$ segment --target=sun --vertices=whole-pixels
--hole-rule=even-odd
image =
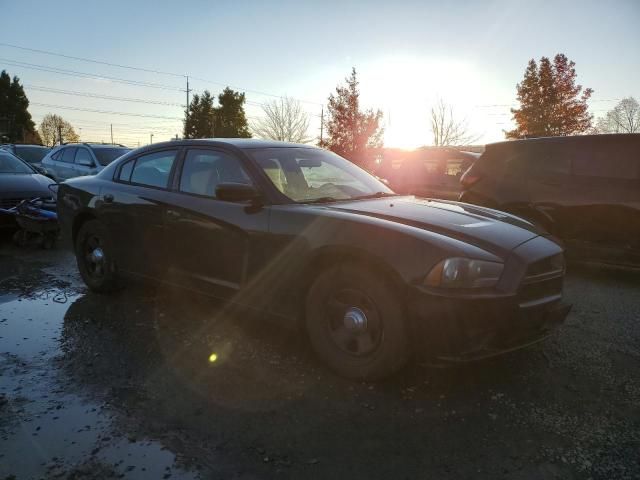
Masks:
[[[363,66],[362,73],[361,94],[363,104],[383,111],[384,147],[411,149],[424,145],[432,144],[432,137],[430,119],[430,108],[441,98],[455,106],[467,106],[474,103],[469,87],[474,77],[474,68],[471,64],[449,59],[404,56],[400,57],[385,57]]]

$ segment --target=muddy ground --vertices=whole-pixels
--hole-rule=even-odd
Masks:
[[[7,240],[0,240],[0,479],[61,478],[73,479],[342,478],[432,478],[583,479],[640,478],[640,274],[573,266],[567,278],[566,296],[575,306],[565,325],[544,344],[497,359],[456,368],[410,367],[388,382],[373,384],[349,382],[323,369],[297,335],[259,317],[229,312],[209,300],[185,292],[136,286],[112,297],[89,294],[79,279],[71,253],[65,250],[14,249]]]

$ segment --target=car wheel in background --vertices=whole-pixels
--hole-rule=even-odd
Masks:
[[[345,377],[361,379],[380,379],[397,371],[405,364],[410,355],[403,308],[393,284],[376,273],[357,266],[348,264],[330,268],[321,273],[310,288],[306,301],[305,316],[305,325],[311,343],[318,356],[332,369]]]
[[[90,220],[82,225],[76,239],[75,250],[78,267],[83,280],[91,290],[100,293],[110,292],[116,290],[120,284],[115,263],[113,258],[111,241],[107,230],[103,224],[96,220]]]

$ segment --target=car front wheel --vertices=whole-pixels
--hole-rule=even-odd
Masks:
[[[358,266],[348,264],[329,268],[320,274],[309,291],[306,302],[305,323],[310,342],[318,356],[332,369],[345,377],[359,379],[379,379],[390,375],[400,369],[406,362],[410,354],[402,305],[393,284],[381,275]]]
[[[76,240],[75,250],[78,267],[83,280],[92,291],[100,293],[110,292],[116,290],[120,284],[115,263],[112,246],[108,232],[105,226],[97,220],[90,220],[83,224],[78,233]]]

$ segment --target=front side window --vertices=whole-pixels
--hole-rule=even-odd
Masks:
[[[100,147],[98,148],[94,148],[93,151],[98,161],[102,166],[106,166],[116,159],[131,151],[131,149],[125,148],[112,148]]]
[[[77,151],[75,158],[75,163],[81,165],[89,165],[87,164],[93,165],[93,160],[89,151],[85,148],[78,148]]]
[[[252,150],[248,151],[276,188],[294,202],[304,202],[345,200],[377,195],[394,194],[391,190],[376,178],[347,160],[327,151],[318,149],[300,147],[302,148],[269,148]]]
[[[169,181],[171,170],[178,151],[172,150],[152,153],[140,156],[136,160],[133,166],[130,178],[131,183],[160,188],[167,188]]]
[[[218,184],[223,183],[238,183],[251,184],[250,179],[239,163],[238,159],[227,153],[211,150],[204,150],[190,149],[187,154],[184,163],[180,180],[180,191],[187,193],[212,197],[215,197],[215,190]]]

